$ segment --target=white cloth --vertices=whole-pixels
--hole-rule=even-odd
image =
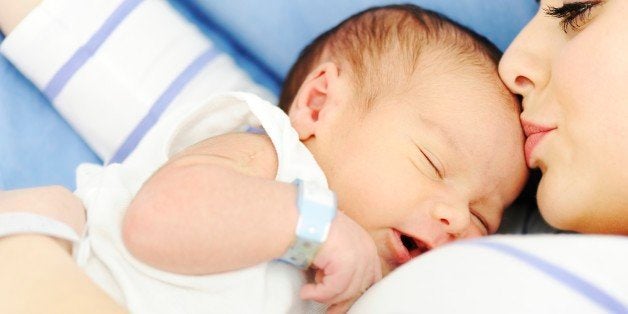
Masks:
[[[7,236],[19,234],[26,234],[31,233],[42,234],[67,240],[73,243],[80,242],[79,234],[66,224],[39,214],[35,214],[28,212],[8,212],[6,213],[0,213],[0,238]]]
[[[628,313],[628,237],[580,235],[545,235],[541,236],[494,236],[473,241],[461,241],[429,252],[399,268],[374,286],[353,306],[351,313],[550,313]]]
[[[121,236],[121,224],[126,208],[145,180],[174,154],[201,140],[224,133],[245,131],[249,126],[262,126],[270,137],[277,152],[279,165],[276,180],[290,182],[297,178],[315,182],[327,188],[325,176],[308,150],[300,141],[288,118],[281,110],[253,95],[244,93],[231,93],[216,96],[207,101],[188,107],[183,106],[167,114],[147,135],[134,153],[122,164],[113,164],[108,166],[84,165],[78,169],[76,194],[82,199],[87,209],[87,225],[88,235],[81,245],[83,260],[77,261],[83,266],[90,277],[120,303],[125,305],[132,313],[259,313],[301,313],[309,311],[312,305],[300,300],[298,293],[304,281],[304,274],[292,266],[279,262],[270,262],[234,272],[205,276],[185,276],[164,272],[150,267],[133,258],[124,246]]]
[[[273,101],[274,96],[252,82],[248,76],[238,68],[229,56],[218,51],[211,41],[181,16],[165,0],[45,0],[30,13],[0,45],[0,51],[49,98],[55,108],[100,157],[107,163],[122,146],[142,120],[163,105],[169,110],[185,103],[202,101],[213,94],[229,91],[246,91],[255,93]],[[56,93],[53,86],[66,82]]]

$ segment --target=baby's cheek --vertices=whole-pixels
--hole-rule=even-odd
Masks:
[[[338,196],[339,204],[344,211],[354,219],[369,220],[376,220],[385,217],[386,211],[390,208],[396,206],[400,198],[397,193],[403,194],[399,187],[388,185],[382,185],[380,180],[361,180],[354,177],[356,180],[345,189],[338,191]]]

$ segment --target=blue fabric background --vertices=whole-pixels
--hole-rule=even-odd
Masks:
[[[0,188],[7,189],[42,185],[59,184],[74,188],[74,170],[80,162],[100,162],[96,156],[50,105],[43,95],[4,58],[0,56]]]
[[[256,81],[277,93],[283,77],[302,48],[317,35],[352,14],[370,6],[394,3],[387,0],[345,0],[331,1],[281,0],[268,1],[246,0],[215,1],[205,0],[169,0],[180,12],[193,22],[224,51],[232,55],[238,64],[248,72]],[[7,189],[54,184],[60,184],[74,189],[74,170],[80,162],[101,162],[72,129],[53,109],[43,95],[4,58],[0,55],[0,189]],[[415,0],[410,2],[441,12],[486,36],[504,50],[517,33],[534,14],[538,7],[534,0]]]
[[[262,62],[268,65],[279,78],[284,76],[302,48],[319,34],[332,27],[354,13],[370,7],[398,3],[400,1],[382,0],[342,0],[338,1],[282,0],[264,1],[263,5],[257,0],[201,1],[191,3],[210,19],[234,36],[250,51],[255,52]],[[503,50],[507,47],[517,33],[537,11],[538,7],[535,0],[412,0],[403,2],[416,4],[441,13],[487,37]]]

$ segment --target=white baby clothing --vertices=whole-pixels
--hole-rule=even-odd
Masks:
[[[298,178],[327,187],[325,176],[309,151],[300,141],[287,116],[278,108],[254,95],[245,93],[230,93],[216,96],[202,103],[177,108],[166,114],[146,136],[137,148],[124,163],[105,166],[83,165],[77,171],[77,195],[82,199],[87,210],[87,237],[79,247],[77,254],[78,262],[95,282],[133,313],[302,313],[310,311],[312,304],[300,300],[298,293],[304,282],[304,274],[293,266],[280,262],[268,262],[242,270],[206,276],[186,276],[169,273],[152,268],[133,258],[124,246],[121,236],[121,224],[125,211],[145,180],[167,161],[169,157],[204,139],[231,132],[244,132],[250,127],[262,127],[271,139],[278,155],[278,169],[276,181],[290,182]]]

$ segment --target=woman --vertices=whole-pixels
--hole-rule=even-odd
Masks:
[[[539,168],[543,173],[537,196],[538,204],[543,217],[552,225],[560,229],[588,233],[628,234],[628,88],[628,60],[625,55],[628,48],[628,2],[619,0],[595,1],[552,1],[542,1],[539,13],[519,35],[504,55],[500,65],[502,79],[512,92],[522,96],[523,111],[521,119],[527,138],[525,150],[529,168]]]
[[[539,12],[507,51],[501,64],[500,72],[506,84],[513,92],[522,96],[524,109],[522,119],[528,139],[525,150],[530,168],[540,168],[543,173],[538,195],[542,214],[553,226],[573,231],[588,233],[628,234],[628,136],[628,90],[625,86],[628,79],[628,60],[624,59],[628,39],[628,2],[623,0],[589,1],[543,0]],[[476,254],[466,245],[460,245],[427,254],[378,284],[355,306],[357,313],[362,310],[371,312],[380,307],[386,312],[411,312],[421,309],[431,311],[445,311],[443,305],[498,311],[498,301],[504,304],[523,299],[512,289],[504,289],[503,285],[513,283],[509,276],[521,269],[508,269],[509,265],[519,265],[510,260],[501,261],[500,256]],[[603,255],[608,252],[622,253],[617,247],[628,249],[626,238],[613,238],[612,244],[604,238],[587,237],[585,242],[570,236],[556,241],[541,239],[514,239],[524,245],[540,247],[538,253],[544,256],[560,251],[562,257],[571,260],[585,261],[582,250],[595,249],[594,255],[602,254],[600,262],[622,262],[626,256]],[[11,237],[0,240],[0,260],[9,265],[0,265],[0,269],[18,274],[29,273],[33,264],[6,263],[35,245],[44,251],[46,259],[70,260],[64,250],[51,250],[56,244],[43,237]],[[564,277],[582,284],[588,289],[575,291],[591,295],[612,311],[628,311],[616,294],[610,294],[567,271]],[[93,292],[93,302],[107,302],[97,288],[86,281],[64,279],[60,276],[50,281]],[[533,282],[532,288],[549,297],[535,300],[535,306],[551,302],[554,292],[562,292],[561,287],[551,286],[552,282],[560,282],[560,278],[554,281]],[[628,275],[609,271],[608,277],[620,278],[614,289],[628,289]],[[596,271],[616,270],[616,264],[585,264]],[[422,292],[440,291],[440,285],[449,292],[421,298]],[[66,265],[67,276],[79,276],[80,270]],[[0,289],[7,289],[14,283],[1,280]],[[561,302],[575,307],[582,303],[572,300]],[[91,296],[81,296],[82,303],[89,304]],[[504,249],[503,243],[492,243],[492,248]],[[40,295],[36,292],[24,290],[24,295]],[[556,263],[543,262],[542,266],[555,267]],[[521,253],[519,244],[509,248]],[[4,206],[5,210],[15,210],[14,205]],[[466,283],[483,289],[468,289]],[[544,292],[543,287],[553,288],[551,293]],[[433,281],[427,280],[428,275],[437,275]],[[497,295],[492,295],[487,291],[496,291]],[[4,307],[11,303],[0,302]],[[53,307],[59,302],[50,302]]]

